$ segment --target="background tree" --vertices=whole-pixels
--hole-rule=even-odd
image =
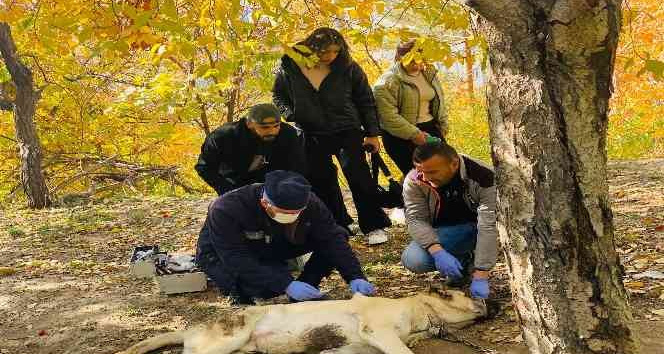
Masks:
[[[610,107],[610,123],[608,135],[608,154],[611,159],[632,159],[642,156],[664,156],[664,26],[659,25],[664,15],[664,8],[660,2],[652,0],[630,0],[623,2],[623,25],[616,57],[614,80],[615,91],[612,97]]]
[[[612,218],[606,178],[606,145],[608,104],[612,89],[612,76],[620,26],[620,0],[538,1],[471,0],[467,3],[479,13],[478,23],[488,42],[491,74],[487,89],[493,160],[497,170],[499,232],[509,267],[513,299],[521,321],[524,338],[533,353],[637,353],[637,345],[631,327],[631,315],[622,281],[622,269],[614,246]]]
[[[430,43],[439,47],[434,59],[452,65],[463,57],[454,55],[442,28],[461,31],[468,26],[467,13],[458,6],[427,3],[366,1],[316,1],[292,0],[284,3],[274,0],[252,2],[187,0],[85,1],[44,0],[40,1],[14,1],[0,4],[0,18],[13,26],[16,40],[42,94],[34,115],[43,133],[44,165],[55,195],[74,193],[88,195],[102,191],[110,193],[129,187],[138,191],[161,192],[192,190],[203,187],[192,168],[204,135],[223,123],[241,118],[249,105],[259,101],[269,101],[275,66],[284,51],[319,26],[339,27],[351,43],[354,58],[363,65],[373,81],[391,61],[394,47],[399,39],[418,35],[407,20],[413,19],[432,36]],[[17,161],[9,151],[11,140],[1,139],[0,148],[0,188],[2,192],[15,190]],[[13,126],[0,120],[0,134],[13,140]],[[6,68],[0,65],[0,83],[7,81]]]
[[[41,168],[42,156],[40,143],[34,121],[35,106],[39,98],[39,93],[34,90],[32,71],[21,62],[8,24],[0,21],[0,52],[6,67],[10,75],[15,88],[15,97],[12,102],[5,97],[5,101],[1,106],[13,109],[17,143],[21,163],[20,176],[21,184],[27,198],[29,208],[43,208],[50,204],[49,192]]]

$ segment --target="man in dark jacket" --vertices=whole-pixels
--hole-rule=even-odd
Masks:
[[[350,247],[346,230],[337,225],[325,205],[310,191],[311,187],[307,180],[298,173],[278,170],[266,174],[264,184],[252,184],[232,191],[219,198],[209,207],[207,219],[199,237],[197,249],[197,262],[224,294],[229,295],[241,303],[251,303],[253,298],[270,298],[285,293],[292,299],[299,301],[313,300],[324,296],[317,288],[322,279],[336,269],[350,286],[352,291],[370,295],[375,291],[373,285],[366,281],[358,260]],[[309,252],[313,253],[296,281],[292,278],[285,261]]]
[[[263,182],[265,173],[276,169],[304,172],[305,161],[304,156],[303,139],[298,130],[287,124],[282,124],[279,112],[273,104],[259,104],[251,108],[247,117],[234,122],[225,124],[207,136],[201,149],[201,153],[195,168],[201,178],[214,189],[220,195],[233,189],[252,183]]]

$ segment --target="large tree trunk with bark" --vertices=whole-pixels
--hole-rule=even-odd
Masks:
[[[498,190],[498,229],[509,267],[514,302],[520,318],[524,338],[532,353],[636,353],[638,346],[631,326],[632,318],[622,280],[623,273],[613,240],[614,233],[606,179],[606,151],[607,113],[616,48],[620,25],[620,0],[470,0],[466,3],[477,12],[476,22],[488,40],[491,73],[487,91],[493,158],[496,169]]]
[[[20,62],[12,36],[10,28],[7,23],[0,22],[0,50],[2,57],[16,87],[16,97],[13,103],[15,126],[21,164],[21,182],[28,201],[29,208],[42,208],[50,205],[50,198],[41,167],[41,148],[34,121],[35,106],[39,96],[35,91],[32,73],[25,65]]]

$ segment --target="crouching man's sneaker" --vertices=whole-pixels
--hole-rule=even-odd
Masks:
[[[384,243],[388,241],[388,234],[385,230],[381,229],[377,229],[370,232],[366,235],[367,237],[367,241],[369,245],[375,245]]]

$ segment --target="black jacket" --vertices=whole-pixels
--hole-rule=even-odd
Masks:
[[[342,58],[337,58],[331,66],[331,71],[322,82],[317,92],[311,84],[291,58],[285,55],[281,58],[281,65],[277,72],[273,90],[273,101],[287,121],[292,121],[307,134],[318,135],[326,135],[352,129],[364,129],[366,136],[379,136],[379,126],[373,94],[366,75],[358,64],[353,61],[347,63],[339,62]]]
[[[201,153],[195,168],[201,178],[214,189],[220,195],[233,189],[252,183],[263,182],[265,173],[278,169],[298,172],[304,174],[305,161],[304,156],[304,140],[296,128],[284,123],[281,124],[280,131],[276,139],[270,143],[264,143],[252,133],[246,125],[246,117],[235,122],[227,123],[215,130],[207,136],[201,148]],[[256,154],[264,155],[267,163],[264,168],[251,172],[247,171]]]
[[[336,224],[329,211],[312,192],[306,208],[300,215],[293,237],[300,242],[294,244],[289,241],[285,233],[285,226],[274,221],[269,217],[259,203],[263,190],[263,184],[252,184],[232,191],[217,199],[210,205],[204,227],[198,241],[198,249],[203,250],[213,248],[231,272],[237,274],[239,281],[249,288],[267,288],[276,293],[282,293],[293,279],[287,270],[264,265],[270,261],[290,259],[309,252],[320,253],[337,269],[346,282],[359,278],[366,279],[361,269],[359,262],[348,243],[346,230]],[[308,266],[303,272],[314,272],[319,271]]]

